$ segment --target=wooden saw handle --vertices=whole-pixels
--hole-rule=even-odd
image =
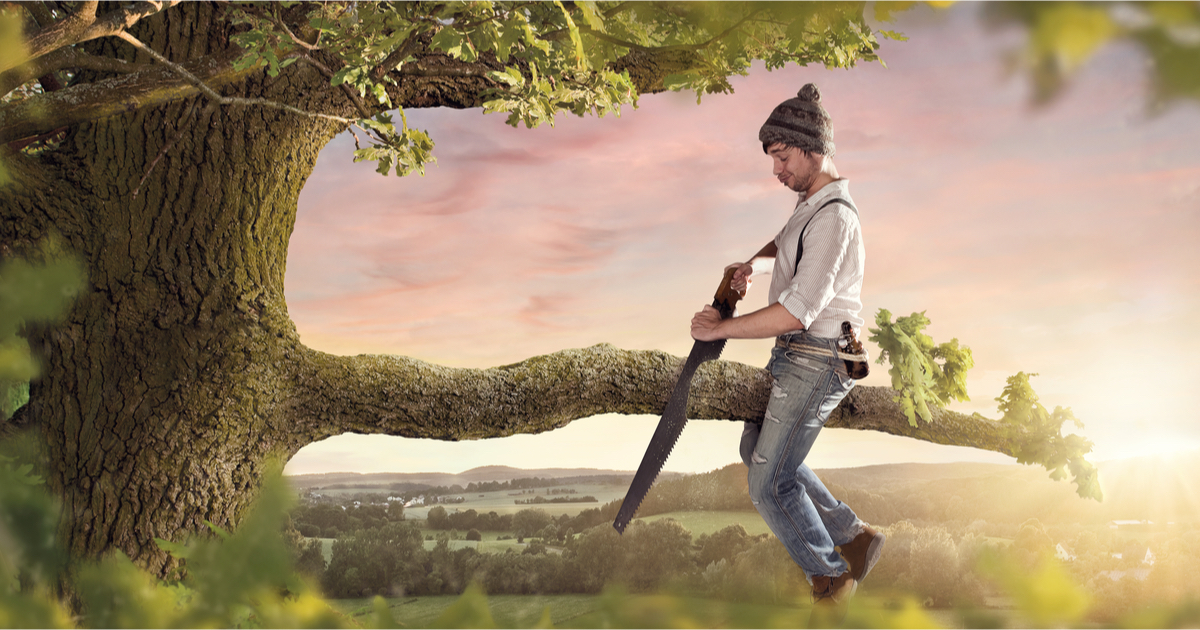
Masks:
[[[736,303],[745,296],[745,291],[736,291],[730,286],[737,267],[732,267],[726,270],[723,279],[716,292],[714,299],[713,306],[720,311],[723,319],[731,317],[735,309]]]

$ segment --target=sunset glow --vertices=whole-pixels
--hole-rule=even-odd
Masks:
[[[935,13],[927,9],[906,14],[896,26],[910,41],[885,43],[881,53],[888,66],[866,65],[847,71],[795,68],[733,79],[735,94],[706,96],[698,108],[693,94],[648,95],[617,119],[560,117],[555,128],[515,129],[477,110],[409,110],[409,124],[430,131],[439,162],[424,177],[386,178],[351,160],[352,138],[340,136],[325,149],[302,195],[285,278],[289,309],[305,344],[328,353],[396,353],[455,367],[492,367],[563,349],[601,343],[687,355],[690,316],[710,299],[726,263],[745,259],[775,235],[792,209],[795,195],[777,184],[755,137],[771,108],[811,80],[819,85],[836,129],[837,165],[861,210],[867,250],[864,318],[885,307],[897,316],[925,310],[936,342],[956,338],[973,350],[976,366],[967,381],[972,400],[952,408],[993,417],[1006,377],[1025,370],[1045,407],[1072,407],[1099,460],[1200,449],[1200,390],[1192,382],[1200,367],[1200,194],[1200,106],[1179,104],[1152,118],[1146,113],[1144,61],[1130,48],[1112,47],[1090,62],[1064,96],[1043,109],[1032,108],[1025,79],[1005,73],[1004,55],[1021,41],[1019,32],[984,32],[972,5]],[[548,433],[466,443],[439,443],[381,436],[341,436],[305,448],[289,463],[289,472],[459,471],[486,464],[635,469],[658,418],[603,416]],[[865,432],[829,430],[819,439],[810,464],[817,468],[911,461],[1014,461],[1002,455]],[[693,422],[666,465],[670,471],[705,471],[736,461],[739,423]],[[765,366],[771,341],[730,342],[723,358]],[[742,310],[765,306],[767,281],[751,287]],[[863,385],[888,385],[886,366],[875,366]]]

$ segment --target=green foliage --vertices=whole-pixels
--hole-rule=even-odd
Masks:
[[[28,402],[29,398],[29,382],[16,382],[0,380],[0,422],[8,420],[14,413]]]
[[[372,143],[365,148],[360,145],[356,134],[355,143],[354,162],[367,161],[378,162],[376,171],[386,176],[393,167],[398,177],[415,171],[423,176],[425,164],[436,163],[436,159],[432,155],[433,143],[427,132],[409,128],[403,110],[399,109],[403,125],[397,130],[390,114],[382,113],[370,119],[358,120],[359,127],[372,131]]]
[[[45,239],[30,256],[31,260],[16,258],[0,264],[0,423],[8,420],[29,398],[28,382],[39,374],[40,368],[26,341],[20,334],[24,326],[34,324],[50,324],[59,319],[84,285],[84,271],[78,259],[66,252],[58,238]]]
[[[1092,442],[1076,434],[1063,435],[1061,430],[1064,423],[1070,420],[1076,427],[1083,428],[1083,423],[1076,418],[1069,408],[1056,407],[1052,413],[1047,411],[1030,385],[1029,378],[1037,375],[1021,372],[1007,379],[1002,395],[996,398],[1002,415],[1001,421],[1010,426],[1014,456],[1023,464],[1042,464],[1055,480],[1066,479],[1068,470],[1080,496],[1099,500],[1103,499],[1097,469],[1083,457],[1092,450]]]
[[[185,562],[186,576],[176,582],[162,582],[152,578],[118,551],[96,562],[74,562],[72,571],[66,573],[67,557],[55,538],[59,506],[24,468],[17,468],[0,459],[0,573],[0,626],[7,627],[121,627],[343,627],[346,621],[291,572],[290,556],[279,534],[290,494],[279,475],[270,476],[256,505],[233,534],[218,530],[215,537],[162,545]],[[67,591],[75,593],[82,608],[82,617],[72,617],[64,603],[52,595],[64,579],[71,579]]]
[[[40,485],[40,480],[29,474],[29,468],[15,466],[11,458],[0,458],[0,627],[67,627],[70,623],[70,613],[54,596],[52,586],[65,566],[65,557],[57,545],[53,535],[58,517],[58,508]]]
[[[420,531],[410,522],[387,523],[380,528],[360,530],[336,540],[333,545],[331,560],[323,578],[323,584],[326,592],[340,597],[358,597],[369,593],[384,594],[392,592],[393,587],[417,584],[424,576],[421,565],[424,558],[423,545]]]
[[[66,559],[53,540],[57,508],[34,477],[7,464],[0,469],[0,625],[25,627],[352,627],[353,622],[337,613],[291,573],[279,530],[288,498],[278,477],[271,477],[260,500],[233,533],[213,528],[214,536],[167,546],[185,560],[186,577],[165,583],[152,578],[118,552],[98,562],[76,563],[71,588],[83,608],[76,617],[49,588],[62,578]],[[943,527],[916,527],[904,521],[886,529],[889,544],[868,585],[872,588],[896,572],[899,558],[914,596],[860,591],[844,623],[851,627],[875,628],[908,627],[1067,627],[1097,624],[1098,596],[1082,586],[1069,567],[1037,553],[1045,548],[1046,529],[1032,519],[1023,525],[1015,543],[979,552],[978,538],[950,536]],[[809,608],[802,577],[773,536],[750,541],[737,527],[707,539],[724,549],[704,573],[726,578],[712,583],[714,600],[661,593],[634,595],[624,589],[638,578],[624,563],[650,561],[639,572],[661,566],[672,580],[698,569],[692,564],[672,566],[671,557],[688,551],[690,536],[669,521],[654,526],[636,520],[623,538],[604,525],[583,535],[597,544],[579,566],[586,571],[604,570],[604,559],[618,559],[589,611],[561,617],[560,624],[572,627],[802,627],[809,619]],[[431,554],[431,564],[415,563],[419,569],[451,579],[451,572],[482,576],[500,586],[526,581],[543,589],[562,583],[567,574],[561,571],[568,554],[496,554],[487,560],[469,550],[450,552],[444,548]],[[480,583],[462,583],[450,592],[463,594],[431,617],[430,627],[495,627],[504,620]],[[1101,623],[1118,627],[1192,627],[1200,617],[1194,601],[1185,597],[1176,601],[1162,600],[1147,608],[1130,601]],[[943,603],[974,581],[972,570],[996,584],[999,594],[1013,601],[1016,611],[976,613],[970,608],[945,609],[933,618],[919,600]],[[357,622],[374,627],[400,627],[387,601],[377,596]],[[1161,549],[1163,561],[1178,557],[1177,570],[1190,566],[1196,548],[1188,535]],[[381,548],[405,542],[394,537],[404,523],[387,523],[374,534]],[[550,609],[543,604],[537,627],[552,627]],[[1181,579],[1179,572],[1168,572],[1165,585]],[[651,590],[673,582],[658,577]],[[1032,564],[1021,560],[1023,554],[1036,556]],[[496,572],[506,565],[515,571],[501,575]],[[762,602],[751,605],[730,598]]]
[[[10,68],[28,55],[24,39],[22,35],[22,21],[18,11],[0,9],[0,64]],[[2,155],[0,155],[0,189],[12,182]],[[0,95],[0,102],[8,102],[17,96],[13,94]]]
[[[0,381],[20,382],[30,380],[38,375],[38,366],[27,345],[19,335],[22,326],[33,323],[52,323],[60,317],[83,286],[85,274],[79,261],[67,253],[58,239],[48,237],[32,255],[32,261],[24,259],[11,259],[0,265]]]
[[[1073,580],[1060,562],[1048,555],[1043,555],[1035,567],[1031,570],[994,551],[987,551],[980,559],[980,570],[999,583],[1022,614],[1035,627],[1073,627],[1082,622],[1091,604],[1091,598],[1087,591]]]
[[[921,332],[931,323],[923,312],[901,317],[892,322],[890,310],[880,309],[876,315],[876,328],[871,328],[869,340],[879,345],[881,352],[877,362],[882,364],[886,359],[891,361],[890,373],[893,388],[898,392],[895,398],[912,426],[917,426],[917,416],[929,423],[931,419],[930,404],[942,408],[952,400],[969,401],[966,389],[966,373],[974,364],[970,349],[960,345],[956,338],[936,346],[931,337]]]
[[[1107,44],[1117,41],[1132,42],[1149,56],[1153,104],[1161,106],[1175,99],[1200,99],[1200,74],[1195,71],[1200,65],[1200,5],[1190,2],[1104,3],[1067,2],[1034,3],[1010,2],[989,5],[985,14],[998,24],[1019,24],[1029,32],[1026,45],[1013,60],[1032,78],[1035,101],[1047,103],[1063,91],[1070,76]]]
[[[394,73],[424,75],[463,73],[488,79],[492,85],[483,92],[485,112],[505,112],[510,126],[553,124],[558,113],[619,115],[623,105],[636,105],[639,91],[694,90],[698,99],[704,94],[733,91],[727,77],[745,73],[756,59],[771,69],[817,62],[831,68],[848,68],[860,61],[874,61],[879,44],[857,3],[676,3],[556,2],[520,2],[238,3],[233,19],[245,28],[232,39],[243,50],[235,65],[239,69],[262,67],[272,77],[292,63],[317,51],[337,61],[330,83],[349,87],[361,98],[396,110],[387,90],[397,84]],[[376,161],[381,174],[420,172],[431,160],[432,143],[426,133],[408,128],[401,108],[399,126],[386,116],[370,117],[360,108],[361,117],[352,123],[366,133],[372,144],[356,148],[355,159]],[[472,66],[427,65],[415,54],[427,49]],[[667,78],[641,85],[632,76],[648,67],[668,70]],[[294,32],[287,24],[300,24]]]
[[[881,352],[877,362],[890,361],[891,385],[898,392],[893,400],[898,401],[911,426],[917,426],[917,417],[929,423],[932,418],[930,406],[943,407],[953,400],[967,401],[966,373],[974,364],[970,349],[960,345],[957,339],[937,345],[923,331],[931,322],[922,311],[891,321],[892,315],[886,308],[876,313],[876,328],[871,328],[869,340],[879,345]],[[1061,426],[1069,420],[1082,429],[1082,424],[1068,408],[1058,407],[1050,413],[1041,405],[1029,382],[1029,375],[1021,372],[1009,379],[998,401],[1003,423],[1009,427],[1009,443],[1012,453],[1021,464],[1042,464],[1056,480],[1065,479],[1069,473],[1080,497],[1102,500],[1102,492],[1095,467],[1083,458],[1093,448],[1090,441],[1077,434],[1062,435]]]
[[[489,609],[486,596],[481,586],[476,582],[472,582],[466,589],[458,600],[444,611],[433,624],[433,628],[493,628],[497,627]]]

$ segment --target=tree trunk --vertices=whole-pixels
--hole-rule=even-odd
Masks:
[[[152,537],[174,540],[203,528],[205,520],[227,527],[234,523],[261,475],[267,456],[289,457],[296,448],[277,442],[288,413],[291,357],[300,346],[286,309],[283,287],[287,242],[293,227],[297,197],[322,145],[334,134],[328,125],[270,112],[203,109],[196,102],[85,125],[67,140],[76,148],[55,168],[45,168],[20,182],[17,191],[29,224],[53,225],[88,263],[89,286],[64,323],[31,339],[47,364],[42,378],[32,384],[29,416],[36,422],[52,457],[51,484],[64,501],[70,551],[89,557],[115,547],[159,571],[168,568]],[[152,168],[158,150],[180,133],[174,149]],[[136,186],[149,168],[152,172],[139,191]]]
[[[322,148],[340,129],[331,123],[264,108],[212,107],[197,98],[80,125],[40,164],[14,164],[16,182],[6,193],[3,240],[17,249],[54,230],[86,261],[89,285],[62,325],[31,332],[31,344],[44,360],[44,375],[32,384],[26,420],[38,428],[48,452],[50,486],[63,499],[65,540],[72,555],[92,557],[116,547],[160,575],[172,564],[152,539],[176,540],[205,529],[204,521],[230,528],[247,505],[271,456],[285,461],[300,446],[278,438],[287,433],[293,378],[292,357],[303,352],[286,307],[283,290],[287,245],[293,228],[298,195]],[[140,37],[155,48],[183,57],[208,40],[212,8],[201,6],[148,22]],[[291,91],[345,100],[317,72],[302,69],[276,81],[249,80],[238,94],[270,98]],[[187,44],[189,51],[172,51],[173,44]]]

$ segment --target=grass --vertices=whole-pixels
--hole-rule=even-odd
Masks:
[[[332,560],[332,547],[335,540],[334,538],[319,538],[322,548],[322,555],[327,565]]]
[[[555,486],[551,489],[575,489],[576,495],[551,495],[546,492],[552,488],[537,489],[541,492],[521,494],[516,491],[501,491],[481,493],[463,493],[464,502],[441,505],[449,512],[473,509],[480,513],[514,514],[524,509],[534,508],[543,510],[556,517],[563,514],[576,517],[583,510],[597,508],[610,501],[623,498],[627,490],[626,486],[610,484],[574,484],[563,486]],[[529,499],[539,495],[550,499],[555,497],[594,496],[598,502],[580,503],[547,503],[536,505],[518,505],[513,501]],[[410,518],[425,519],[432,506],[415,507],[405,508],[405,514]]]
[[[787,628],[806,627],[810,612],[807,603],[775,604],[732,602],[704,598],[663,595],[571,595],[494,595],[486,598],[487,607],[498,628],[526,628],[540,625],[548,609],[550,624],[565,628],[635,627],[758,628]],[[425,628],[438,626],[440,618],[461,596],[424,596],[385,599],[393,616],[403,627]],[[898,603],[879,599],[859,598],[857,621],[887,622],[880,614],[895,614]],[[338,610],[356,622],[370,625],[373,613],[372,599],[328,600]],[[959,627],[963,622],[959,611],[948,610],[923,610],[913,621],[919,626]]]
[[[769,528],[757,512],[691,511],[672,512],[646,517],[642,520],[650,522],[668,518],[674,519],[691,532],[693,536],[697,538],[702,534],[712,534],[731,525],[740,524],[751,535],[769,533]]]
[[[448,541],[449,550],[453,551],[464,548],[471,548],[483,553],[503,554],[510,549],[517,553],[521,553],[527,546],[527,544],[518,543],[515,537],[505,540],[496,540],[500,535],[514,536],[512,533],[494,532],[483,532],[483,541],[470,541],[462,539]],[[449,531],[431,530],[421,529],[423,538],[427,535],[434,535],[434,540],[423,540],[423,546],[425,550],[433,550],[437,544],[437,536],[449,534]],[[322,554],[327,564],[332,560],[332,547],[335,539],[329,538],[320,538],[322,549]],[[548,548],[549,552],[561,554],[561,550],[554,548]],[[459,532],[461,537],[465,532]]]
[[[556,625],[562,625],[595,611],[598,607],[598,595],[496,595],[487,597],[488,606],[498,627],[527,628],[537,625],[545,611],[549,606],[551,622]],[[459,599],[458,595],[392,598],[386,600],[395,619],[406,627],[430,627],[447,608]],[[348,599],[344,600],[328,600],[335,608],[356,621],[369,623],[373,610],[372,599]]]
[[[510,549],[517,553],[521,553],[526,548],[528,544],[517,543],[515,539],[502,541],[496,540],[470,541],[464,540],[448,540],[448,546],[451,551],[466,548],[475,549],[481,553],[503,554]],[[427,551],[435,548],[438,540],[424,540],[424,547]],[[560,549],[548,548],[548,552],[561,553]]]

